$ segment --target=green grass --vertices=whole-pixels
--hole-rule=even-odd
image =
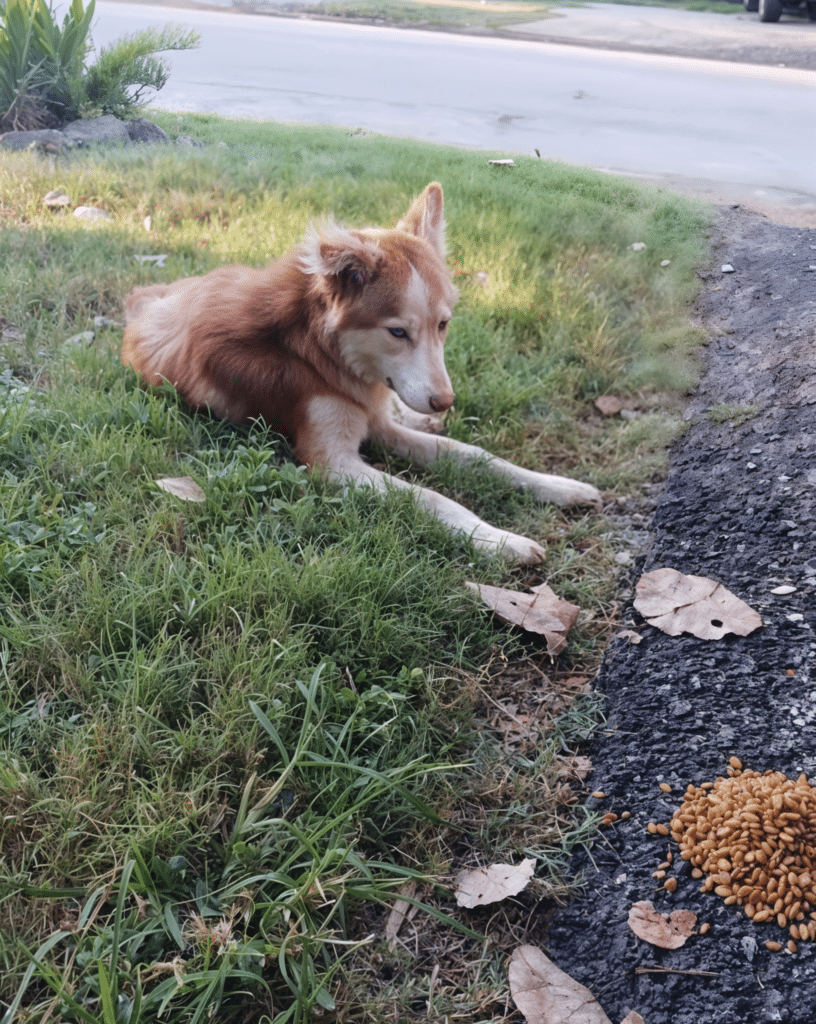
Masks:
[[[332,213],[348,223],[393,223],[430,179],[445,186],[452,270],[463,295],[447,344],[458,398],[448,431],[521,463],[590,479],[612,495],[637,489],[656,472],[674,418],[657,412],[628,423],[591,417],[592,398],[609,391],[642,399],[687,385],[696,337],[684,318],[704,244],[706,213],[685,201],[592,172],[521,157],[510,173],[487,166],[488,155],[321,129],[156,114],[166,129],[202,138],[204,149],[122,149],[51,159],[0,153],[0,741],[1,745],[0,1000],[24,1008],[25,1019],[165,1021],[304,1021],[336,1004],[346,1019],[382,1020],[385,1005],[417,998],[410,985],[401,996],[399,958],[376,939],[392,896],[410,878],[420,883],[423,930],[497,977],[496,962],[481,957],[486,919],[457,912],[448,888],[460,865],[534,855],[539,867],[534,899],[565,894],[569,849],[592,836],[592,820],[577,812],[558,752],[582,743],[600,717],[594,702],[560,681],[590,671],[600,655],[615,594],[612,536],[604,516],[541,508],[476,469],[437,466],[415,477],[464,501],[489,520],[533,536],[549,548],[546,566],[524,571],[487,557],[419,511],[406,495],[330,487],[291,464],[288,443],[260,426],[242,430],[190,412],[169,388],[147,393],[119,363],[121,328],[94,325],[94,317],[121,318],[124,295],[136,284],[199,273],[231,260],[260,265],[293,245],[312,218]],[[565,654],[552,666],[536,644],[499,625],[470,598],[465,579],[517,587],[543,581],[585,609]],[[490,1013],[474,966],[433,997],[474,1024]],[[501,727],[511,705],[530,713],[554,706],[531,746],[508,745]],[[42,206],[42,196],[59,186],[79,205],[101,205],[114,219],[91,226]],[[204,504],[183,503],[155,486],[162,475],[191,475],[206,491]],[[372,984],[375,959],[393,965],[392,987]],[[162,270],[133,257],[167,253]],[[394,472],[416,472],[381,452]]]
[[[536,0],[493,0],[483,7],[477,0],[461,5],[422,2],[424,0],[318,0],[318,2],[293,4],[293,8],[324,16],[351,19],[458,30],[481,29],[485,28],[499,30],[503,27],[558,17],[553,8],[578,7],[586,6],[578,0],[564,0],[556,3],[544,4]],[[730,14],[742,11],[744,5],[718,0],[607,0],[611,3]],[[254,9],[275,11],[276,7],[261,0],[255,0],[250,6]]]

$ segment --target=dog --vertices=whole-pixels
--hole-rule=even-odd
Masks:
[[[517,488],[528,490],[542,501],[564,506],[599,503],[600,494],[589,484],[523,469],[473,446],[426,431],[454,404],[454,394],[444,360],[444,345],[457,296],[445,258],[445,228],[442,186],[432,181],[393,229],[369,228],[354,231],[333,223],[310,229],[304,242],[264,269],[228,265],[202,276],[133,289],[127,299],[122,358],[149,386],[169,381],[190,405],[239,424],[260,417],[271,427],[290,438],[297,460],[338,480],[370,485],[381,491],[392,487],[409,488],[421,505],[453,530],[467,535],[477,547],[529,565],[543,560],[545,550],[533,540],[491,526],[463,506],[430,489],[417,487],[373,468],[359,454],[360,445],[368,437],[423,466],[444,455],[461,462],[478,461]]]

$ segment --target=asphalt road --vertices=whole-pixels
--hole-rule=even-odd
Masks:
[[[94,38],[98,47],[125,33],[170,20],[199,30],[201,49],[170,55],[173,73],[155,103],[163,108],[356,127],[435,142],[497,150],[504,154],[540,152],[542,157],[634,175],[713,198],[769,199],[816,217],[816,133],[813,129],[816,72],[534,42],[282,18],[199,9],[142,6],[99,0]]]

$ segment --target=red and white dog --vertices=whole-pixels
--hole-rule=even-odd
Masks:
[[[418,463],[427,464],[445,454],[459,461],[479,460],[515,487],[530,490],[538,499],[563,506],[600,501],[596,488],[573,480],[519,468],[476,447],[425,432],[436,416],[453,406],[454,395],[442,352],[457,294],[444,261],[443,195],[439,183],[430,183],[395,229],[349,230],[335,225],[311,232],[303,243],[263,270],[234,265],[170,284],[138,287],[128,296],[122,359],[151,384],[169,381],[192,407],[208,408],[217,416],[241,423],[258,417],[293,441],[296,458],[310,467],[320,467],[333,478],[371,484],[382,491],[391,486],[410,487],[421,505],[451,528],[468,535],[477,546],[529,564],[540,561],[545,553],[533,540],[492,527],[463,506],[431,490],[415,487],[373,468],[359,456],[360,442],[371,437]],[[394,418],[395,395],[417,415]]]

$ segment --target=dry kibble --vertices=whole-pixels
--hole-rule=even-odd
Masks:
[[[703,879],[700,892],[715,892],[728,905],[738,904],[755,923],[771,922],[790,932],[789,946],[816,939],[816,787],[811,786],[804,774],[793,780],[780,772],[745,770],[739,758],[731,757],[726,775],[697,786],[689,785],[669,824],[650,822],[647,828],[651,834],[668,835],[678,844],[681,860],[689,862],[692,878]],[[663,886],[673,892],[677,880],[667,879]],[[670,858],[658,868],[659,873],[670,866]],[[662,783],[661,790],[669,792],[668,784]]]
[[[667,891],[672,893],[676,891],[677,885],[677,881],[676,877],[671,877],[666,879],[663,886]]]
[[[706,922],[700,925],[699,931],[699,935],[703,935],[707,934],[710,929],[710,923]]]
[[[668,783],[662,782],[659,787],[663,792],[667,793],[671,793],[671,787]]]
[[[772,951],[779,951],[782,947],[781,943],[771,940],[767,940],[764,944],[766,948]]]
[[[797,953],[797,946],[795,942],[791,939],[792,940],[788,940],[787,945],[788,950],[792,953]]]
[[[621,813],[621,820],[628,820],[631,816],[631,812],[627,811],[625,811]]]
[[[597,790],[592,792],[592,797],[596,799],[603,799],[606,795],[604,791]]]

